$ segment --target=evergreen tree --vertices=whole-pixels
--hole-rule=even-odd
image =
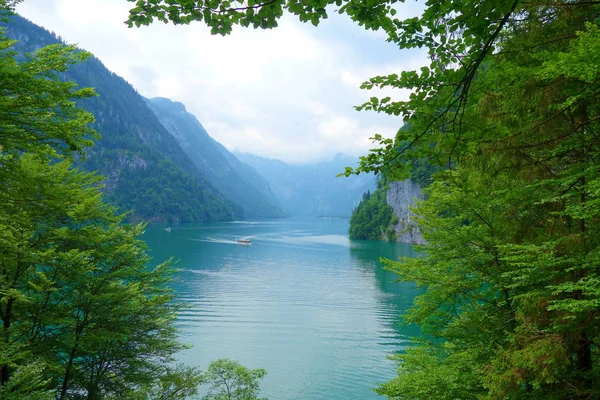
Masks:
[[[379,181],[378,188],[372,195],[369,190],[364,193],[361,201],[353,211],[350,222],[349,233],[350,238],[354,239],[371,240],[379,240],[386,239],[391,241],[395,240],[395,232],[391,226],[394,220],[394,216],[392,208],[386,203],[386,190]]]

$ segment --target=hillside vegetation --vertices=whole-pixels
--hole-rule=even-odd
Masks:
[[[383,240],[392,241],[396,240],[396,233],[392,226],[398,221],[398,217],[394,215],[392,208],[386,203],[386,192],[384,180],[380,180],[376,191],[372,193],[369,191],[364,194],[361,201],[353,211],[350,222],[349,235],[351,239],[374,240]]]

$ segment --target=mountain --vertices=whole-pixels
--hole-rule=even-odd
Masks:
[[[133,210],[131,217],[135,220],[170,221],[204,221],[227,220],[241,217],[243,213],[241,208],[223,196],[201,173],[172,136],[159,121],[147,105],[145,99],[126,81],[110,71],[96,58],[90,58],[86,62],[73,66],[65,73],[60,75],[61,79],[73,81],[83,87],[93,87],[100,96],[81,101],[78,105],[95,115],[96,120],[94,127],[103,137],[86,154],[84,169],[98,172],[106,177],[104,190],[107,200],[124,210]],[[32,52],[40,47],[61,42],[57,36],[21,17],[15,16],[6,24],[8,37],[19,41],[14,48],[19,53]]]
[[[216,187],[224,196],[236,203],[241,207],[246,218],[273,218],[285,216],[268,182],[253,168],[239,160],[218,142],[211,138],[200,122],[193,115],[188,112],[183,104],[159,97],[145,100],[163,126],[171,133],[185,152],[212,185]]]
[[[364,192],[376,189],[375,177],[371,174],[336,178],[336,175],[343,172],[346,166],[355,166],[359,159],[339,154],[332,160],[308,165],[290,165],[278,160],[259,157],[248,153],[235,153],[240,160],[253,167],[269,181],[274,192],[284,211],[293,216],[320,216],[349,217],[360,201]]]

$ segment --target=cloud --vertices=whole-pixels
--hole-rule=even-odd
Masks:
[[[365,154],[371,146],[369,139],[375,132],[392,136],[401,125],[400,119],[373,113],[358,113],[353,108],[375,94],[404,100],[408,92],[391,89],[372,92],[360,90],[359,85],[369,77],[419,67],[427,60],[423,52],[401,52],[392,44],[387,43],[377,34],[366,32],[343,16],[333,15],[316,28],[285,16],[277,29],[267,31],[237,28],[228,37],[212,36],[202,24],[175,26],[156,23],[149,27],[128,29],[123,23],[132,4],[124,0],[28,0],[17,9],[22,15],[62,36],[68,43],[76,43],[95,54],[107,67],[133,84],[146,97],[164,96],[183,103],[203,124],[211,136],[228,148],[296,163],[311,162],[333,157],[338,152],[354,155]],[[409,11],[414,11],[415,5],[411,3]]]
[[[358,129],[358,124],[356,120],[343,116],[336,116],[320,123],[318,127],[319,132],[322,134],[324,138],[336,140],[347,140],[355,137]]]

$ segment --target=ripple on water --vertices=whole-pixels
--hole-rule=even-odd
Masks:
[[[164,235],[164,230],[148,228],[149,242],[156,260],[164,259],[172,255],[180,261],[178,267],[182,269],[177,287],[178,299],[189,306],[180,312],[177,321],[183,340],[195,346],[181,354],[181,361],[205,368],[212,359],[227,357],[238,360],[249,367],[265,367],[269,372],[262,385],[264,397],[280,400],[304,399],[315,400],[378,399],[372,388],[394,376],[395,365],[385,357],[403,350],[415,333],[400,327],[398,317],[408,306],[415,290],[389,284],[395,277],[382,270],[378,260],[380,256],[395,257],[406,249],[398,245],[350,241],[347,237],[347,221],[341,220],[263,222],[259,221],[177,227],[186,238]],[[252,246],[242,248],[235,243],[237,237],[252,237]]]

